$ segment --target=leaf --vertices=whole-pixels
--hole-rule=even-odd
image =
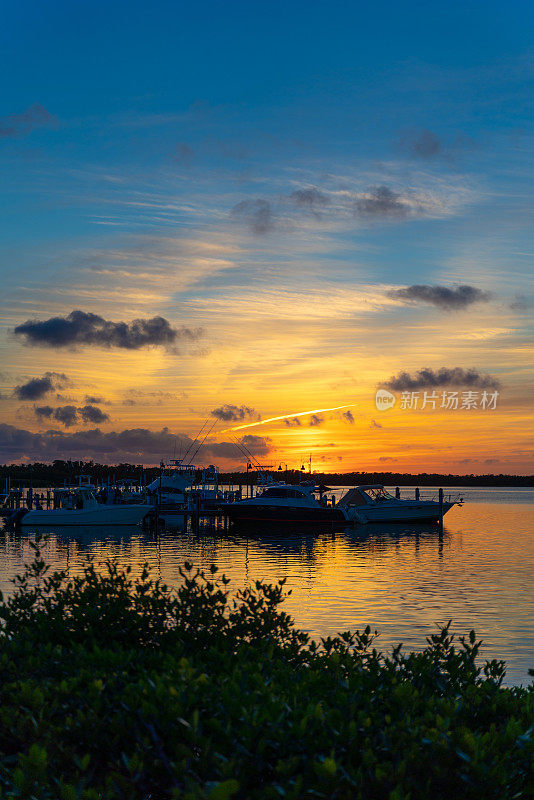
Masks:
[[[237,780],[233,779],[229,779],[218,784],[213,788],[208,796],[209,800],[226,800],[236,794],[239,789],[239,784]]]

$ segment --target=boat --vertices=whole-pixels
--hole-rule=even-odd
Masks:
[[[26,512],[20,520],[20,525],[24,527],[50,525],[68,526],[107,525],[132,525],[139,524],[152,510],[152,506],[145,504],[103,504],[98,502],[92,490],[83,485],[55,490],[54,495],[54,502],[55,508],[47,509],[33,509]]]
[[[377,522],[401,522],[436,521],[456,504],[460,505],[460,501],[445,501],[441,504],[436,500],[402,499],[392,495],[380,484],[369,484],[351,488],[337,503],[335,507],[344,513],[347,521],[361,524]]]
[[[253,497],[228,503],[219,504],[218,509],[232,521],[248,521],[309,522],[342,521],[346,519],[344,511],[331,503],[324,494],[325,487],[317,487],[313,482],[296,485],[277,483],[267,486],[260,493]],[[314,496],[318,491],[319,499]]]
[[[186,492],[189,491],[195,482],[197,469],[195,465],[188,463],[184,463],[183,460],[173,459],[167,464],[162,464],[162,471],[160,476],[146,486],[149,493],[161,508],[176,508],[185,505],[187,501]]]

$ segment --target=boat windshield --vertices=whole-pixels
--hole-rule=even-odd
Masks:
[[[302,498],[306,496],[305,493],[300,490],[291,488],[279,487],[273,487],[264,490],[261,496],[265,498]]]
[[[367,487],[361,490],[374,502],[378,502],[386,500],[395,500],[394,496],[387,492],[383,486],[378,486],[374,487]]]

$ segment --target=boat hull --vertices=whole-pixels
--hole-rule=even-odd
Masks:
[[[386,505],[350,507],[346,509],[348,520],[358,523],[409,522],[427,522],[438,521],[440,517],[440,504],[428,501],[403,505]],[[442,508],[443,516],[455,503],[444,502]]]
[[[105,505],[101,504],[96,508],[82,509],[30,510],[21,520],[21,527],[52,525],[56,526],[121,525],[137,525],[151,512],[153,507],[149,505]]]
[[[305,523],[345,521],[345,515],[339,509],[331,508],[319,508],[291,507],[244,504],[237,502],[217,506],[221,512],[231,520],[243,522],[292,522]]]

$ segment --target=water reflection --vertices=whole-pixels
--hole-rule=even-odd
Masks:
[[[292,527],[226,528],[222,525],[198,530],[169,530],[155,537],[136,527],[127,529],[53,530],[44,546],[45,557],[55,568],[67,570],[71,576],[79,573],[88,554],[99,562],[115,557],[123,567],[130,565],[134,575],[139,574],[145,561],[169,586],[180,584],[179,568],[186,559],[205,569],[214,562],[232,581],[234,589],[261,579],[273,582],[285,577],[292,592],[283,606],[313,637],[326,636],[348,628],[361,628],[368,624],[380,631],[379,646],[387,650],[402,640],[407,649],[419,649],[435,626],[452,618],[455,630],[461,634],[473,627],[486,643],[483,655],[488,658],[504,658],[508,664],[508,683],[526,682],[528,669],[533,666],[534,621],[532,617],[534,552],[533,505],[522,502],[504,504],[500,497],[497,503],[472,503],[448,513],[442,532],[437,524],[373,524],[355,528],[329,524],[313,530]],[[12,590],[11,580],[33,556],[27,533],[0,532],[0,588],[4,593]]]

